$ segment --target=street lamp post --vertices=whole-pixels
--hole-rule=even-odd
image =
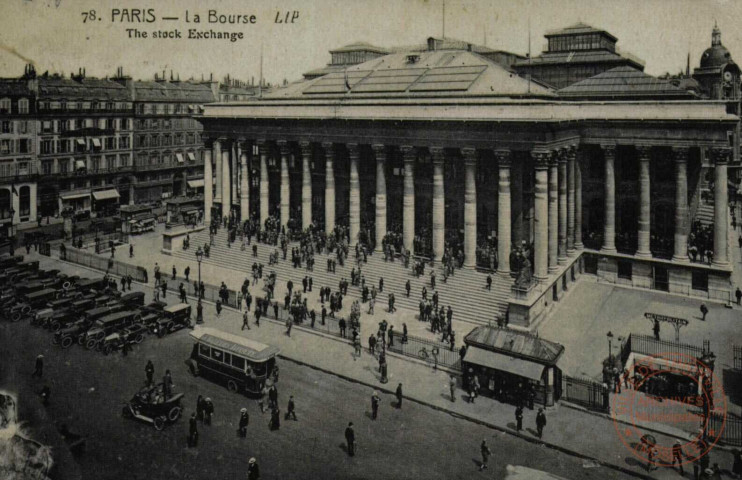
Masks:
[[[197,304],[201,305],[201,264],[203,257],[204,253],[200,245],[195,253],[198,265],[198,284],[195,292],[197,297]],[[202,323],[202,317],[197,317],[197,323]]]
[[[608,356],[609,362],[612,361],[612,339],[614,336],[610,330],[607,334],[609,349],[609,358]]]

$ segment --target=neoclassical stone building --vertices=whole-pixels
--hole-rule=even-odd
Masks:
[[[510,253],[514,247],[525,245],[532,253],[533,284],[512,288],[508,310],[511,323],[530,326],[579,274],[586,270],[607,281],[725,300],[731,295],[727,188],[715,188],[706,206],[713,210],[713,263],[691,263],[687,246],[703,171],[713,177],[713,184],[727,186],[727,165],[731,156],[730,137],[739,120],[721,102],[690,99],[595,101],[561,99],[556,91],[521,76],[455,42],[443,50],[433,42],[429,51],[390,54],[320,77],[294,84],[253,102],[207,105],[201,119],[207,141],[205,156],[205,212],[218,215],[255,216],[262,221],[274,213],[284,225],[291,218],[304,229],[313,223],[330,232],[339,222],[348,226],[351,245],[365,229],[379,241],[389,230],[401,228],[405,248],[414,251],[414,235],[431,237],[431,256],[440,258],[446,241],[461,239],[466,268],[475,268],[477,245],[488,242],[497,248],[497,282],[512,283]],[[670,236],[671,254],[654,248],[651,239]]]

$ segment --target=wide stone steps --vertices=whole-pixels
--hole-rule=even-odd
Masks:
[[[705,226],[710,225],[714,223],[714,204],[702,203],[698,206],[694,220],[700,220],[701,224]]]
[[[494,274],[491,292],[486,290],[486,274],[469,269],[457,269],[454,276],[448,278],[448,283],[442,283],[441,264],[436,264],[436,283],[440,304],[452,307],[455,319],[477,323],[486,323],[506,314],[511,281]],[[337,264],[336,273],[326,272],[327,254],[316,254],[314,271],[310,273],[303,267],[294,270],[290,261],[290,250],[286,261],[279,258],[278,264],[268,266],[268,257],[277,247],[259,243],[258,257],[253,257],[251,246],[243,252],[237,242],[229,249],[226,245],[226,231],[220,230],[210,251],[210,258],[203,261],[220,267],[242,272],[249,277],[253,262],[263,263],[265,271],[275,270],[281,285],[291,278],[297,287],[301,287],[301,279],[308,274],[312,276],[314,287],[329,286],[335,291],[341,278],[350,279],[350,271],[356,264],[353,252],[343,267]],[[430,299],[432,292],[429,277],[430,267],[426,267],[426,276],[417,278],[398,260],[394,262],[384,262],[382,254],[368,255],[368,263],[362,264],[362,271],[368,286],[377,285],[379,278],[384,277],[384,293],[395,292],[397,307],[417,311],[423,286],[427,286]],[[191,242],[194,248],[209,241],[208,230],[191,235]],[[192,252],[176,251],[173,255],[192,260]],[[360,297],[360,288],[349,286],[349,294],[353,297]],[[405,296],[405,283],[409,278],[411,286],[410,299]],[[379,307],[386,307],[386,296],[381,294]],[[228,285],[234,289],[238,285]]]

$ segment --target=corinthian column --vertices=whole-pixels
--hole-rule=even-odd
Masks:
[[[309,228],[312,222],[312,179],[310,170],[312,155],[312,147],[310,142],[304,141],[299,143],[302,154],[302,230]]]
[[[461,150],[464,159],[465,167],[464,213],[464,265],[472,268],[476,267],[477,218],[477,201],[476,178],[477,157],[476,150],[472,148],[465,148]]]
[[[280,151],[280,225],[288,229],[288,223],[290,215],[290,186],[289,181],[288,158],[290,154],[290,150],[286,141],[277,141]]]
[[[675,220],[674,251],[672,260],[676,262],[688,262],[687,248],[688,222],[689,211],[688,204],[687,168],[688,152],[688,148],[673,148],[673,156],[675,161],[676,171]]]
[[[510,180],[512,155],[510,150],[496,150],[495,153],[498,163],[498,175],[499,179],[498,188],[498,226],[497,230],[498,252],[498,272],[504,276],[510,277],[510,269],[509,256],[511,252],[511,189]]]
[[[213,177],[212,154],[210,150],[203,149],[204,163],[204,225],[210,225],[211,221],[211,212],[213,205]]]
[[[534,209],[535,220],[534,237],[534,276],[537,280],[542,281],[548,277],[548,247],[549,241],[548,237],[549,233],[548,210],[548,192],[549,188],[548,181],[548,164],[549,154],[546,152],[531,152],[535,162]]]
[[[269,147],[266,142],[260,140],[258,143],[260,159],[260,182],[259,186],[260,194],[260,219],[258,219],[263,227],[269,216],[269,174],[267,164],[267,159],[269,152]]]
[[[567,244],[567,254],[571,256],[575,251],[574,239],[575,235],[575,171],[576,147],[571,147],[566,150],[567,160]]]
[[[567,261],[567,160],[568,152],[565,150],[560,150],[558,157],[558,261],[559,265],[566,265]]]
[[[346,145],[349,155],[350,184],[349,199],[349,234],[350,238],[349,243],[350,246],[355,246],[359,241],[361,213],[360,212],[360,186],[358,169],[358,165],[360,154],[358,144],[351,143]]]
[[[549,273],[557,272],[558,266],[558,167],[558,159],[556,153],[551,151],[549,161],[548,198],[548,269]]]
[[[414,166],[416,158],[416,152],[415,147],[411,146],[400,146],[404,160],[404,180],[403,203],[403,243],[406,250],[414,254],[415,216],[415,197],[414,174]]]
[[[433,168],[433,176],[432,221],[432,236],[433,258],[439,261],[442,257],[444,252],[445,238],[445,198],[444,175],[444,164],[445,158],[443,148],[437,147],[430,147],[429,150],[432,156]]]
[[[240,170],[241,174],[240,179],[240,205],[241,221],[244,222],[249,219],[250,212],[249,201],[249,181],[248,158],[247,152],[250,148],[247,144],[245,150],[242,150],[240,156]]]
[[[327,235],[331,234],[335,227],[335,189],[334,168],[333,163],[334,157],[333,144],[329,142],[324,142],[322,145],[325,151],[326,159],[325,182],[325,231]]]
[[[635,254],[638,257],[648,258],[652,256],[650,247],[651,215],[650,165],[651,153],[651,147],[639,146],[635,148],[637,149],[639,165],[639,209],[637,250]]]
[[[231,199],[232,192],[231,189],[231,170],[230,166],[231,160],[231,148],[223,149],[222,154],[222,217],[230,217],[232,204]]]
[[[216,170],[215,174],[216,178],[216,193],[215,191],[214,201],[218,203],[222,203],[222,160],[221,139],[215,139],[212,146],[213,152],[213,157],[216,164]]]
[[[714,254],[712,264],[718,267],[729,267],[728,239],[728,202],[727,165],[732,153],[731,149],[727,148],[719,148],[711,150],[711,156],[715,163],[714,202]]]
[[[375,144],[372,147],[376,161],[376,195],[375,199],[376,215],[375,228],[376,226],[376,234],[375,251],[382,251],[382,241],[387,232],[387,203],[385,169],[386,155],[385,145]]]
[[[604,235],[602,251],[610,253],[616,252],[615,243],[615,153],[616,149],[615,145],[603,145],[605,174],[605,180],[604,189],[605,193],[604,206],[605,210],[604,215]]]
[[[582,178],[581,174],[582,156],[582,151],[577,148],[575,159],[575,223],[574,244],[576,250],[582,250],[584,247],[582,239],[582,224],[583,220],[582,209]]]

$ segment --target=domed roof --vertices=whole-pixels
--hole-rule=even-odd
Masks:
[[[728,50],[722,45],[717,45],[706,49],[702,55],[700,62],[701,68],[719,67],[729,63],[734,63]]]

